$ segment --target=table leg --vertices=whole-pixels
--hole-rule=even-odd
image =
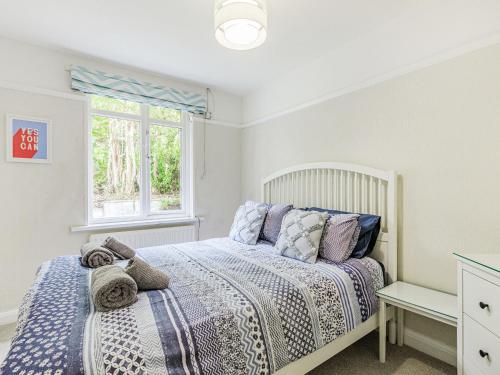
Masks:
[[[389,320],[388,325],[388,342],[391,344],[396,344],[397,340],[397,332],[396,313],[396,309],[394,306],[394,311],[393,318]],[[387,312],[387,307],[386,310]]]
[[[400,308],[397,308],[397,342],[398,346],[403,346],[404,344],[404,309]]]
[[[385,363],[386,357],[386,304],[384,300],[380,299],[379,318],[379,360],[381,363]]]

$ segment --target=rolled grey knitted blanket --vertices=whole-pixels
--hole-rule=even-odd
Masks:
[[[91,278],[91,292],[92,298],[97,310],[103,312],[121,308],[131,305],[137,301],[137,285],[133,278],[126,274],[121,267],[114,265],[100,267],[93,272]]]
[[[137,257],[132,258],[125,269],[125,272],[133,278],[136,282],[139,290],[159,290],[167,288],[169,283],[169,279],[167,275],[158,269],[156,269]]]
[[[85,244],[80,248],[81,258],[81,264],[86,267],[95,268],[107,265],[111,265],[114,261],[114,257],[112,252],[96,243],[89,242]]]
[[[110,236],[105,239],[102,246],[110,250],[117,258],[122,259],[132,259],[135,255],[135,251],[131,248],[125,244],[119,241],[115,238]]]

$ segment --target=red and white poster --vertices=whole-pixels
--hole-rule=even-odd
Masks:
[[[19,162],[46,163],[50,162],[50,124],[48,120],[37,119],[18,116],[7,116],[7,160]]]

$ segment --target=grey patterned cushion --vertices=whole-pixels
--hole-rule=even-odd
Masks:
[[[355,214],[341,214],[337,215],[331,216],[326,225],[320,244],[319,251],[319,256],[337,263],[343,262],[349,258],[357,242],[357,239],[359,235],[359,226],[358,221],[359,215]]]
[[[328,218],[328,214],[324,213],[294,209],[287,213],[284,217],[278,239],[275,246],[276,249],[281,255],[299,260],[308,263],[315,263],[318,253],[320,241],[325,224]]]
[[[255,245],[257,241],[262,225],[266,215],[267,205],[250,201],[247,201],[244,205],[240,206],[236,212],[233,224],[231,228],[229,237],[234,240],[243,243],[251,245]]]
[[[278,238],[281,227],[282,222],[284,217],[293,207],[292,205],[287,205],[275,204],[277,205],[272,205],[268,208],[266,217],[260,234],[259,239],[270,242],[273,246],[275,244]]]

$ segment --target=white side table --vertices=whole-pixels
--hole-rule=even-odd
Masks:
[[[457,296],[403,282],[398,281],[377,291],[377,295],[380,303],[379,318],[379,356],[380,362],[384,363],[386,358],[386,314],[387,304],[392,305],[398,308],[397,322],[398,326],[397,342],[399,346],[403,346],[404,309],[412,312],[457,327]]]

